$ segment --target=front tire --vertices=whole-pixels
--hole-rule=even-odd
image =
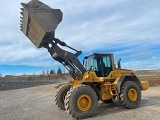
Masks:
[[[66,85],[62,85],[61,88],[60,86],[56,92],[55,99],[56,104],[60,109],[65,110],[64,104],[64,100],[66,95],[69,90],[70,90],[71,86],[70,84],[64,84]]]
[[[67,94],[65,98],[65,107],[67,112],[71,115],[73,116],[71,117],[78,119],[82,119],[90,117],[94,115],[95,113],[95,111],[97,107],[98,102],[98,98],[96,92],[95,93],[94,89],[87,85],[80,85],[72,89],[70,89],[70,90]]]
[[[119,97],[120,102],[123,106],[123,107],[131,109],[134,108],[138,107],[139,103],[140,105],[141,97],[141,92],[140,88],[135,82],[131,81],[127,81],[123,83],[122,83],[120,92]]]

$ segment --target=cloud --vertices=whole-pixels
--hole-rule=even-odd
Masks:
[[[114,0],[110,1],[102,0],[97,0],[93,1],[89,0],[81,1],[83,0],[68,0],[70,1],[62,0],[43,0],[41,1],[49,5],[54,8],[59,8],[64,12],[63,20],[58,27],[56,31],[56,37],[57,37],[64,41],[70,46],[83,51],[85,55],[97,51],[103,51],[115,52],[116,58],[122,57],[124,60],[124,66],[131,65],[130,69],[131,68],[138,69],[142,69],[138,66],[146,66],[141,63],[147,63],[149,67],[143,67],[146,69],[157,69],[157,64],[149,59],[155,56],[157,61],[160,57],[159,55],[160,35],[159,33],[160,29],[160,1],[156,0],[152,2],[148,0],[144,1],[124,0]],[[2,15],[0,19],[0,58],[0,64],[16,64],[20,65],[43,66],[47,67],[52,66],[57,66],[57,62],[53,61],[47,50],[43,49],[37,49],[22,33],[19,26],[21,2],[27,3],[30,0],[20,0],[12,1],[6,0],[8,1],[1,1],[0,8],[0,14]]]
[[[157,61],[157,58],[156,61],[154,60],[148,59],[150,60],[136,61],[122,63],[122,67],[126,69],[139,70],[152,70],[153,68],[156,69],[160,69],[160,62],[158,62],[155,66],[155,62]]]

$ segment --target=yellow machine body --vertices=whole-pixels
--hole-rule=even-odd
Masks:
[[[99,86],[99,90],[101,94],[100,93],[100,98],[103,100],[108,100],[114,97],[118,96],[119,92],[120,94],[120,90],[121,84],[125,81],[131,81],[136,82],[141,89],[141,90],[145,90],[149,88],[149,82],[147,81],[141,81],[136,77],[135,72],[136,71],[129,70],[118,68],[115,67],[113,55],[112,53],[106,53],[111,55],[112,67],[112,71],[106,76],[102,77],[98,77],[94,71],[88,71],[83,74],[83,76],[82,80],[80,80],[76,79],[72,81],[72,87],[75,87],[79,85],[80,84],[86,84],[92,86],[90,87],[94,87],[91,85]]]

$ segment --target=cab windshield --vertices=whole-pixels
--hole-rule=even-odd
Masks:
[[[93,57],[90,57],[86,59],[86,62],[85,67],[87,71],[90,70],[94,69],[93,68],[93,67],[96,68],[98,67],[97,62],[98,62],[97,59],[97,57],[96,59],[93,55]]]

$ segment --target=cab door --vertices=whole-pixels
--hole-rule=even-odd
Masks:
[[[102,69],[102,73],[103,77],[107,77],[113,69],[112,68],[112,61],[111,57],[112,59],[111,55],[103,55],[101,56],[102,60],[102,67],[101,65]]]

